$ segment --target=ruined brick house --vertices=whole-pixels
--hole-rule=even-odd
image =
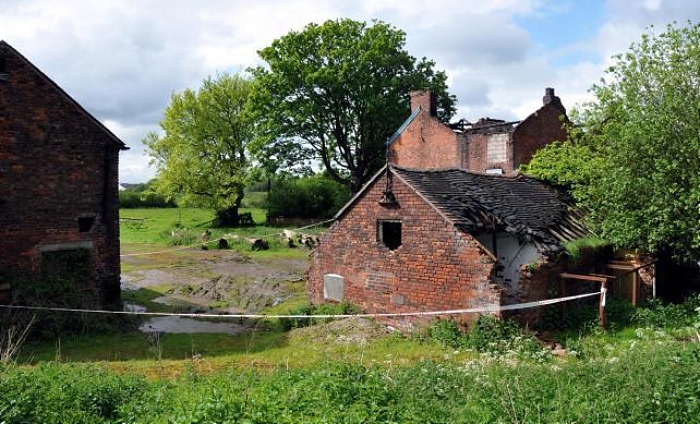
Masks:
[[[389,150],[390,163],[407,168],[424,169],[458,168],[478,172],[502,175],[513,175],[520,165],[528,163],[536,151],[552,141],[566,139],[567,135],[563,125],[566,120],[566,110],[552,88],[546,88],[542,107],[521,121],[506,121],[497,119],[483,118],[474,123],[462,123],[453,127],[446,125],[436,118],[437,113],[435,96],[427,91],[418,91],[411,93],[411,108],[413,112],[400,129],[390,141]]]
[[[80,289],[94,293],[101,306],[117,306],[120,302],[120,276],[118,202],[118,154],[128,147],[40,70],[6,42],[0,42],[0,291],[7,301],[14,278],[39,278],[46,274],[60,276],[71,273],[71,267],[82,266],[88,271]],[[60,259],[77,252],[84,264],[66,263]]]
[[[588,234],[565,195],[553,188],[516,173],[518,166],[529,161],[536,150],[550,142],[567,138],[563,125],[566,111],[553,89],[547,88],[541,108],[522,121],[510,122],[488,119],[453,129],[437,119],[435,99],[430,92],[420,91],[411,93],[412,114],[389,140],[388,164],[342,209],[314,252],[308,275],[309,296],[312,302],[345,301],[358,305],[369,313],[392,313],[448,310],[505,305],[543,299],[551,281],[556,281],[561,268],[562,243]],[[529,310],[519,316],[524,321],[536,320],[538,311]],[[404,321],[419,322],[425,318],[413,318]]]
[[[456,169],[418,170],[389,165],[381,171],[337,214],[336,219],[313,253],[313,260],[307,275],[311,302],[345,301],[358,305],[368,313],[391,313],[447,310],[512,304],[545,298],[550,276],[542,264],[555,263],[562,250],[561,243],[587,234],[572,211],[568,198],[555,189],[525,176],[497,176]],[[532,265],[540,270],[539,276],[528,273]],[[413,318],[406,321],[419,322],[424,318]],[[534,315],[523,318],[533,321]]]

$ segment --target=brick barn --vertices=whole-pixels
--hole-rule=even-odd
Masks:
[[[118,206],[118,153],[128,147],[47,76],[5,41],[0,42],[0,174],[0,299],[10,300],[12,292],[11,282],[18,278],[38,280],[44,276],[64,277],[75,274],[75,266],[84,270],[82,281],[75,281],[81,291],[93,293],[102,307],[117,307],[120,303],[120,262]]]
[[[514,175],[520,165],[528,163],[537,150],[556,140],[561,141],[567,139],[567,133],[563,125],[567,120],[566,111],[559,97],[555,96],[553,88],[546,88],[542,106],[522,121],[510,121],[488,118],[482,118],[473,123],[462,121],[449,127],[436,118],[436,102],[433,94],[427,91],[411,92],[411,108],[413,112],[403,125],[389,141],[389,158],[391,163],[407,168],[426,169],[456,168],[498,175]]]
[[[546,298],[547,285],[552,275],[557,275],[562,242],[587,234],[573,214],[569,200],[557,190],[525,176],[495,176],[456,169],[418,170],[389,166],[377,174],[339,213],[313,253],[313,260],[307,275],[309,295],[312,302],[345,301],[359,306],[368,313],[435,311],[510,304]],[[536,317],[524,314],[526,322]]]

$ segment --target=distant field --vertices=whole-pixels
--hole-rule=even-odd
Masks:
[[[153,208],[129,209],[121,208],[120,213],[120,235],[122,243],[154,243],[171,244],[173,229],[189,230],[200,235],[205,229],[212,229],[215,215],[213,210],[200,208]],[[257,208],[243,208],[240,213],[250,212],[257,225],[255,227],[234,229],[237,233],[246,234],[266,234],[280,231],[262,226],[266,219],[265,210]],[[233,229],[218,228],[214,231],[222,233]]]

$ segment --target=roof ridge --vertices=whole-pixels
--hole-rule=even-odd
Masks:
[[[101,129],[106,132],[119,148],[121,150],[127,150],[129,149],[123,141],[93,115],[88,111],[45,73],[35,65],[21,53],[4,40],[0,40],[0,47],[5,47],[10,50],[11,53],[15,55],[42,78],[62,96],[70,103],[72,104],[89,119],[95,123]]]

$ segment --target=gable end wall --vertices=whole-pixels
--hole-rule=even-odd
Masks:
[[[0,201],[0,275],[16,275],[36,278],[41,271],[42,252],[85,247],[91,249],[94,268],[94,279],[85,282],[85,289],[93,290],[103,306],[118,305],[120,301],[120,281],[118,202],[118,162],[119,146],[112,136],[47,80],[6,47],[0,46],[0,58],[4,59],[7,78],[0,82]],[[80,231],[79,218],[91,218],[95,220],[89,231]]]
[[[536,151],[554,141],[562,141],[567,139],[567,132],[563,127],[564,123],[561,118],[565,111],[553,104],[548,104],[541,108],[519,124],[513,134],[513,169],[516,170],[520,165],[529,163]]]
[[[385,186],[385,175],[371,185],[356,202],[326,233],[314,252],[312,264],[307,273],[309,296],[313,303],[323,303],[323,275],[336,274],[344,277],[344,301],[360,306],[367,313],[434,311],[500,305],[502,290],[489,279],[493,269],[493,260],[471,236],[458,230],[410,188],[395,177],[392,189],[400,206],[396,208],[387,208],[378,204]],[[401,220],[402,226],[402,245],[393,252],[376,240],[377,219]],[[400,326],[409,323],[426,323],[433,318],[419,317],[388,321]],[[469,319],[474,317],[457,316],[456,319]]]

